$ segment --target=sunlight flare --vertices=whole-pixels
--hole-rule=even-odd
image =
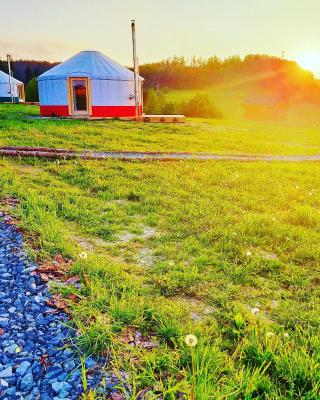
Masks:
[[[307,52],[309,53],[304,53],[300,55],[297,59],[297,63],[304,69],[309,71],[315,74],[319,74],[320,70],[320,54],[311,52]]]

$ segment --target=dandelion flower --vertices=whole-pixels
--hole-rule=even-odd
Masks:
[[[86,259],[88,256],[86,252],[81,252],[79,255],[80,258],[82,259]]]
[[[283,335],[284,339],[289,339],[290,336],[289,335],[286,331]]]
[[[269,331],[269,332],[266,333],[266,338],[269,339],[273,338],[275,335],[274,333]]]
[[[174,266],[174,261],[170,260],[169,262],[169,266],[172,267]]]
[[[198,341],[197,337],[194,335],[190,334],[185,337],[185,342],[187,345],[187,346],[191,347],[195,347],[197,345]]]
[[[261,310],[257,307],[251,309],[251,313],[254,315],[258,314],[260,311]]]
[[[21,352],[23,350],[19,347],[17,347],[15,351],[17,354]]]
[[[247,251],[246,253],[246,257],[248,257],[252,256],[252,252],[251,251]]]

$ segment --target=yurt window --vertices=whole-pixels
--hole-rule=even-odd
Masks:
[[[71,111],[72,114],[90,114],[90,94],[88,78],[70,78],[70,86],[69,84],[70,89]]]

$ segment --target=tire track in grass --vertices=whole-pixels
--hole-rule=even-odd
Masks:
[[[70,149],[41,148],[18,146],[6,146],[0,148],[0,156],[13,157],[28,157],[54,159],[71,159],[94,160],[106,160],[113,159],[125,161],[175,161],[192,160],[205,161],[214,160],[218,161],[220,160],[250,162],[258,161],[273,162],[279,161],[284,162],[320,161],[320,155],[267,155],[223,154],[223,155],[208,153],[168,152],[149,152],[127,151],[94,151],[90,150],[78,151]]]

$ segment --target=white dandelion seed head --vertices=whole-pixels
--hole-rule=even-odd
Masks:
[[[82,259],[86,259],[88,256],[89,255],[85,252],[81,252],[79,255],[80,258]]]
[[[187,346],[191,347],[195,347],[197,345],[198,341],[197,337],[194,335],[190,334],[185,337],[185,342],[187,345]]]
[[[251,309],[251,313],[254,315],[258,315],[256,314],[260,313],[260,309],[257,307],[255,307]]]

